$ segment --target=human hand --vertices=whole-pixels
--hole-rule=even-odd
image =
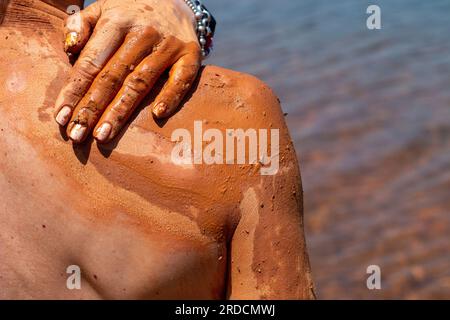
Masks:
[[[55,119],[62,126],[67,125],[67,134],[76,143],[82,143],[92,131],[98,142],[108,142],[118,134],[133,112],[146,96],[163,73],[170,68],[170,75],[162,90],[151,105],[153,115],[157,118],[169,117],[177,108],[194,81],[200,68],[202,56],[195,29],[195,17],[183,0],[136,0],[132,2],[120,0],[99,0],[80,12],[68,17],[66,23],[66,51],[72,54],[81,52],[71,72],[56,101]]]

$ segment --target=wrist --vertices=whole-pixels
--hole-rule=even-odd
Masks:
[[[187,5],[194,15],[195,19],[195,24],[196,32],[201,48],[203,57],[206,58],[211,52],[213,48],[213,41],[215,30],[216,25],[216,21],[210,12],[206,8],[200,0],[182,0]]]

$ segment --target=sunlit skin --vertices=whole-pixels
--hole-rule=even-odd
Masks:
[[[251,76],[211,66],[202,69],[178,112],[163,122],[156,121],[148,105],[158,100],[165,82],[163,78],[151,91],[116,139],[106,144],[99,144],[90,137],[82,144],[74,144],[53,120],[55,101],[72,68],[64,50],[64,11],[38,1],[27,1],[27,6],[19,6],[13,1],[9,6],[0,29],[0,113],[0,190],[2,197],[0,208],[0,298],[59,299],[305,299],[314,297],[310,270],[303,229],[303,208],[301,183],[296,156],[277,97],[264,83]],[[171,141],[171,133],[180,127],[193,131],[193,123],[200,119],[205,129],[214,128],[224,131],[228,128],[280,129],[280,168],[275,176],[261,176],[260,165],[176,165],[171,160],[171,152],[175,143]],[[81,290],[68,290],[66,268],[71,265],[78,265],[82,273]]]

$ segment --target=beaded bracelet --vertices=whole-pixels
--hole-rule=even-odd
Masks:
[[[215,31],[216,25],[216,21],[209,11],[205,7],[200,0],[184,0],[184,1],[194,13],[195,17],[197,21],[196,30],[199,41],[201,47],[202,53],[203,58],[207,58],[212,51],[213,47],[213,39]]]

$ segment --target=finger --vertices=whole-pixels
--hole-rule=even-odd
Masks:
[[[111,57],[121,45],[125,36],[125,31],[118,28],[112,25],[105,25],[100,29],[97,27],[77,61],[72,69],[68,80],[61,90],[55,103],[56,117],[56,121],[62,126],[66,125],[72,114],[74,108],[85,94],[98,74],[104,67]]]
[[[79,53],[87,42],[101,14],[100,6],[98,2],[95,2],[83,10],[77,11],[78,6],[69,6],[67,11],[71,15],[66,18],[64,30],[65,38],[65,51],[74,54]]]
[[[173,62],[174,58],[172,54],[167,54],[167,50],[159,50],[146,58],[137,68],[134,72],[127,77],[123,87],[115,98],[107,108],[94,130],[94,137],[100,142],[104,143],[108,142],[117,135],[128,120],[136,108],[150,91],[161,76]]]
[[[123,44],[95,79],[86,95],[83,97],[73,112],[73,116],[67,129],[69,137],[76,142],[82,142],[91,131],[108,105],[117,94],[125,79],[144,58],[150,54],[153,49],[154,45],[160,41],[160,36],[154,29],[150,29],[146,32],[132,33],[128,34]]]
[[[187,93],[190,89],[198,73],[201,62],[200,53],[196,54],[189,54],[183,57],[172,67],[169,78],[161,92],[155,100],[152,109],[153,114],[158,118],[164,118],[169,116],[174,113]]]

